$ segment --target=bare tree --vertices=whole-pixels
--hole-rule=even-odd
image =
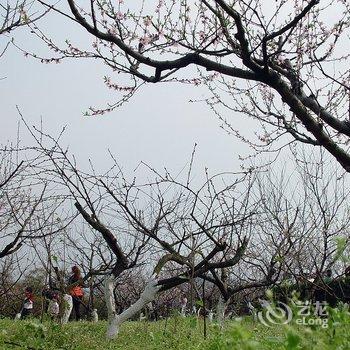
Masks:
[[[194,189],[191,183],[191,168],[183,182],[174,178],[166,171],[163,175],[145,164],[141,167],[153,181],[138,184],[136,179],[128,181],[120,168],[112,157],[113,166],[106,174],[98,175],[92,166],[90,173],[78,170],[75,157],[70,157],[67,151],[61,148],[57,141],[41,133],[39,138],[32,132],[38,144],[38,152],[46,156],[47,162],[40,165],[46,169],[45,174],[54,184],[62,184],[74,202],[77,210],[94,231],[98,232],[105,242],[113,256],[113,261],[108,265],[109,273],[105,287],[110,325],[108,334],[111,338],[118,333],[118,325],[126,319],[132,316],[148,303],[153,300],[158,292],[168,290],[197,278],[205,278],[206,274],[222,269],[235,266],[243,256],[248,243],[250,226],[256,205],[250,198],[250,190],[253,180],[251,172],[236,174],[224,174],[207,178],[204,184]],[[156,279],[151,279],[138,301],[120,315],[116,311],[113,292],[118,278],[128,271],[141,265],[145,265],[145,274],[150,276],[155,274]],[[163,274],[164,266],[170,264],[173,267]],[[44,142],[52,142],[51,146],[44,146]]]
[[[8,147],[0,150],[0,166],[1,170],[0,189],[0,259],[16,252],[24,245],[32,240],[57,233],[69,224],[72,219],[64,215],[60,208],[60,206],[63,200],[60,196],[48,191],[47,182],[39,182],[35,176],[35,164],[40,162],[40,157],[36,156],[31,159],[28,153],[25,161],[18,160],[21,155],[21,151]]]
[[[350,171],[350,156],[347,147],[350,135],[349,112],[349,68],[346,62],[350,55],[344,48],[349,45],[349,3],[343,0],[314,0],[298,2],[294,0],[264,1],[235,1],[213,0],[175,2],[171,1],[142,1],[135,3],[90,0],[84,3],[72,0],[67,0],[71,14],[64,8],[55,7],[56,11],[68,17],[85,29],[94,39],[92,50],[87,50],[67,41],[67,47],[60,47],[33,25],[33,29],[58,55],[50,60],[55,62],[60,59],[88,57],[101,60],[115,72],[124,73],[130,77],[130,82],[121,78],[115,83],[111,77],[104,78],[108,87],[123,94],[120,100],[104,109],[92,109],[86,114],[97,114],[112,110],[127,100],[145,83],[178,82],[208,86],[210,93],[207,102],[219,116],[228,131],[246,141],[258,151],[279,149],[284,145],[295,141],[325,148],[341,165],[346,171]],[[259,139],[255,140],[236,129],[223,113],[226,107],[228,113],[239,112],[257,121],[256,128]],[[291,137],[280,139],[285,133]]]
[[[29,270],[33,259],[26,259],[25,254],[20,254],[16,253],[7,256],[0,260],[0,298],[1,304],[0,311],[0,315],[7,317],[11,317],[18,313],[20,305],[22,301],[23,290],[20,286],[21,284],[21,280]]]
[[[346,266],[349,247],[347,229],[349,222],[349,208],[347,201],[349,194],[349,184],[332,165],[331,161],[324,152],[316,153],[311,157],[296,159],[293,165],[289,164],[281,171],[277,171],[270,168],[267,172],[258,174],[252,190],[253,195],[261,199],[253,227],[249,245],[244,256],[235,269],[229,275],[228,291],[244,291],[252,296],[263,295],[266,287],[279,286],[294,286],[294,288],[307,284],[311,288],[326,288],[323,279],[326,270],[333,269],[333,278],[343,277]],[[258,289],[251,292],[247,290],[250,285]],[[266,281],[265,285],[259,282]]]

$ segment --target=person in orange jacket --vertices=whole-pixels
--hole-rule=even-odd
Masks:
[[[81,305],[84,294],[84,290],[83,289],[84,285],[80,270],[77,266],[73,266],[72,269],[72,275],[69,277],[68,282],[68,291],[71,296],[72,296],[73,302],[73,306],[75,313],[75,317],[77,321],[80,320],[81,316],[80,311],[80,305]]]

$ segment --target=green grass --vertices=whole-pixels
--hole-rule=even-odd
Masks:
[[[0,349],[21,349],[52,350],[56,349],[73,350],[106,349],[141,350],[171,350],[180,349],[184,350],[205,349],[209,350],[282,349],[290,350],[295,349],[350,349],[350,316],[346,311],[331,310],[328,328],[300,326],[295,324],[267,327],[247,317],[239,321],[227,321],[223,330],[217,324],[210,324],[207,329],[208,335],[207,339],[203,339],[203,322],[192,318],[173,317],[167,320],[155,322],[128,322],[123,325],[119,334],[115,340],[109,340],[105,339],[106,323],[100,322],[96,324],[88,322],[73,322],[63,326],[48,322],[41,324],[37,320],[17,321],[6,319],[0,319]]]

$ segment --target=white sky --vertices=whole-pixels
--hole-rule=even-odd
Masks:
[[[223,171],[239,171],[238,155],[247,154],[248,147],[220,129],[218,120],[204,103],[188,103],[189,99],[204,98],[205,89],[186,85],[172,84],[146,85],[128,104],[106,115],[95,117],[83,117],[83,113],[89,106],[104,107],[107,102],[113,102],[117,99],[112,91],[107,89],[101,79],[108,73],[113,79],[113,73],[105,68],[100,61],[85,60],[65,61],[60,64],[43,64],[31,58],[26,58],[16,47],[11,46],[1,60],[0,77],[7,77],[0,82],[1,107],[0,111],[1,125],[0,131],[1,143],[15,140],[19,118],[16,107],[18,105],[29,124],[38,126],[42,117],[44,130],[53,135],[58,135],[63,127],[68,126],[63,141],[83,164],[90,158],[98,170],[102,171],[110,166],[106,149],[110,149],[127,172],[132,171],[142,160],[157,169],[167,168],[175,174],[189,161],[195,143],[198,143],[195,164],[196,174],[202,174],[205,167],[209,168],[211,174]],[[86,43],[88,36],[78,28],[65,24],[57,16],[45,18],[44,27],[60,39],[70,38],[73,31],[77,40]],[[25,28],[13,32],[16,43],[32,52],[45,52],[49,55],[49,50],[41,43],[30,35]],[[33,142],[22,126],[21,139],[26,144]],[[2,36],[0,40],[0,47],[3,47],[9,38]]]
[[[83,59],[73,60],[66,60],[59,64],[43,64],[33,58],[27,58],[12,44],[1,59],[0,76],[0,91],[1,112],[0,143],[15,141],[19,116],[15,108],[18,105],[29,124],[38,126],[42,118],[44,130],[54,136],[59,134],[63,127],[67,127],[62,143],[69,147],[83,167],[91,159],[97,171],[102,172],[111,165],[107,150],[111,151],[127,174],[131,173],[142,160],[159,171],[165,167],[175,175],[189,162],[195,142],[197,146],[194,175],[202,179],[205,167],[209,168],[210,174],[228,171],[239,171],[241,163],[237,156],[252,153],[248,146],[223,131],[217,118],[204,103],[189,103],[188,100],[203,99],[208,94],[205,88],[181,84],[147,84],[125,105],[106,115],[94,117],[83,117],[83,113],[89,106],[106,107],[108,102],[115,102],[119,96],[113,91],[107,89],[103,82],[103,75],[109,75],[113,82],[117,82],[121,75],[116,75],[100,61]],[[57,43],[63,43],[67,39],[81,47],[91,48],[92,37],[81,27],[54,13],[51,13],[38,22],[39,28]],[[13,36],[16,44],[30,52],[41,54],[46,57],[53,56],[45,44],[30,34],[28,28],[21,28],[11,33],[10,37],[0,36],[0,51]],[[245,136],[253,135],[257,125],[245,116],[225,115],[235,128],[240,129]],[[24,145],[34,142],[22,126],[21,138]]]

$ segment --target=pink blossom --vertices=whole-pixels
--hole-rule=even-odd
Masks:
[[[124,19],[124,14],[120,11],[118,11],[116,15],[116,17],[119,21],[120,20]]]
[[[143,36],[145,37],[140,38],[140,43],[145,46],[151,42],[151,38],[147,36]]]
[[[159,38],[164,38],[164,31],[163,30],[159,30],[158,34],[159,36]]]
[[[149,16],[145,16],[147,17],[144,17],[144,24],[145,26],[149,26],[151,23],[151,18]]]
[[[204,41],[206,37],[205,34],[205,32],[204,31],[200,31],[199,34],[201,40]]]

